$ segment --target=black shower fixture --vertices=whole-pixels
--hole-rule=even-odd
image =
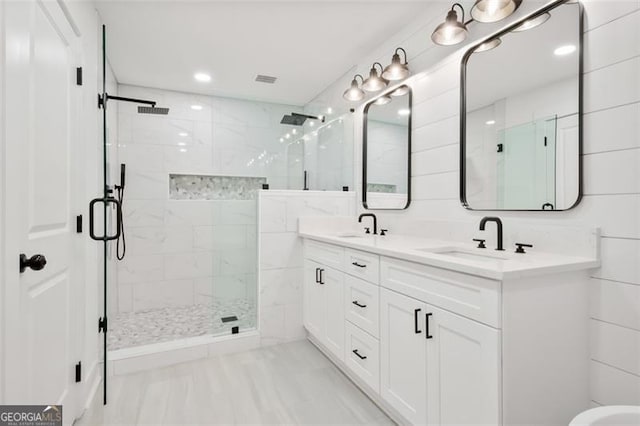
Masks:
[[[315,116],[303,114],[292,112],[291,115],[284,115],[280,123],[281,124],[287,125],[302,126],[308,118],[309,119],[314,120],[318,120],[324,124],[325,116]]]
[[[98,95],[98,104],[99,108],[103,108],[109,100],[113,100],[147,105],[150,106],[138,106],[138,113],[145,114],[167,115],[169,112],[169,108],[161,107],[156,107],[156,102],[148,100],[124,97],[116,96],[109,95],[108,93],[104,93],[104,95]]]

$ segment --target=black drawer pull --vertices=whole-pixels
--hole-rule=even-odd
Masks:
[[[432,313],[428,313],[425,315],[426,327],[426,339],[431,339],[434,337],[430,334],[429,329],[429,320],[432,315]]]
[[[320,268],[316,268],[316,272],[315,270],[316,276],[315,281],[316,283],[320,283],[319,272],[320,272]]]
[[[364,265],[357,262],[353,262],[352,265],[353,265],[360,268],[366,268],[367,265]]]
[[[368,305],[363,305],[361,304],[357,301],[352,301],[352,305],[353,304],[361,308],[366,308],[367,306]]]
[[[422,331],[418,329],[418,315],[421,310],[420,308],[414,310],[414,326],[415,334],[419,334],[423,332]]]
[[[319,269],[319,284],[325,284],[324,279],[324,278],[323,274],[325,270],[323,269]]]
[[[352,351],[354,354],[362,360],[368,359],[366,358],[368,357],[359,354],[357,349],[356,349]]]

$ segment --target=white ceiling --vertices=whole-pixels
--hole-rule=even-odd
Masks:
[[[297,105],[304,105],[352,67],[363,56],[372,51],[428,7],[428,0],[348,1],[221,1],[97,0],[96,6],[107,28],[107,53],[112,69],[120,83],[198,93]],[[205,84],[196,82],[193,77],[194,72],[206,72],[212,75],[212,82]],[[254,82],[257,73],[278,77],[274,85]]]

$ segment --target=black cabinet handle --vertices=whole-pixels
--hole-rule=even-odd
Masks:
[[[487,241],[483,239],[473,239],[473,241],[478,243],[477,249],[478,248],[486,248],[485,242]]]
[[[426,339],[431,339],[434,337],[430,334],[429,327],[429,320],[432,315],[432,313],[428,313],[425,315],[426,327]]]
[[[319,273],[320,269],[321,268],[316,268],[316,272],[315,270],[316,276],[315,281],[316,283],[320,283]]]
[[[362,360],[367,359],[367,357],[359,354],[357,349],[356,349],[352,351],[356,356]]]
[[[419,334],[423,332],[422,331],[418,329],[418,315],[421,310],[420,308],[414,310],[414,328],[415,334]]]
[[[353,265],[360,268],[366,268],[366,265],[361,264],[357,262],[353,262],[352,265]]]
[[[324,269],[320,269],[319,272],[319,284],[325,285],[323,274],[325,270]]]
[[[523,248],[533,248],[533,245],[529,244],[520,243],[516,243],[517,248],[515,251],[515,253],[523,254],[526,253],[525,249]]]
[[[29,258],[24,254],[20,254],[19,259],[19,263],[20,273],[24,273],[27,268],[29,268],[35,271],[39,271],[43,269],[47,262],[45,256],[38,254],[34,255]]]
[[[366,308],[367,306],[368,305],[363,305],[361,304],[357,301],[352,301],[352,305],[353,304],[361,308]]]

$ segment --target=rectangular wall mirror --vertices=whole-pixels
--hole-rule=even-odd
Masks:
[[[582,9],[579,3],[562,2],[546,7],[492,37],[484,43],[473,47],[466,53],[462,61],[461,138],[461,201],[466,208],[474,210],[567,210],[577,205],[581,197],[582,29]]]
[[[412,92],[408,86],[403,85],[370,101],[364,108],[363,129],[363,205],[366,209],[406,209],[410,203],[410,169]]]

